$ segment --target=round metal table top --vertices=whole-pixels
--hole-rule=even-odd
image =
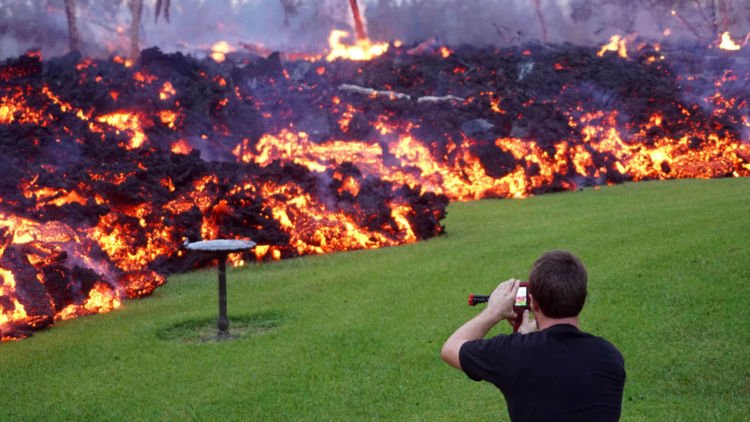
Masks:
[[[209,252],[238,252],[251,249],[256,246],[255,242],[248,240],[220,239],[208,240],[193,242],[192,243],[188,242],[185,243],[185,248],[192,251]]]

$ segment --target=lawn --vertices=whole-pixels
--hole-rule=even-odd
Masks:
[[[439,348],[450,333],[478,311],[465,304],[468,293],[489,293],[499,282],[510,277],[525,278],[533,261],[544,251],[558,247],[578,253],[589,269],[589,298],[582,314],[582,329],[610,339],[624,354],[628,378],[623,403],[623,420],[746,420],[750,412],[750,322],[745,314],[750,306],[750,178],[635,183],[514,200],[488,200],[450,204],[445,222],[447,233],[439,238],[400,247],[317,256],[243,267],[228,272],[228,311],[236,341],[200,341],[200,328],[213,323],[217,315],[216,269],[173,276],[149,298],[126,302],[119,311],[63,322],[26,340],[0,344],[0,420],[348,420],[439,421],[508,419],[504,401],[493,385],[475,382],[440,361]],[[505,324],[494,332],[509,332]]]

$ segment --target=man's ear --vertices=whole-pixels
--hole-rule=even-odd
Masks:
[[[535,313],[536,313],[539,311],[539,307],[533,299],[533,295],[531,294],[529,294],[529,301],[531,310]]]

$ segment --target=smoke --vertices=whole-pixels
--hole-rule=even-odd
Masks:
[[[651,1],[652,6],[647,8],[644,2],[628,0],[540,0],[538,10],[533,0],[446,0],[434,1],[412,0],[372,0],[367,15],[372,35],[377,39],[399,39],[407,43],[434,37],[449,45],[505,45],[536,41],[585,45],[599,44],[614,35],[636,33],[643,39],[661,41],[668,37],[678,42],[696,40],[696,33],[706,41],[713,41],[717,35],[716,30],[728,30],[738,37],[744,37],[750,30],[750,5],[740,2],[730,10],[715,10],[709,1],[684,2],[681,8],[672,9],[676,2]]]
[[[624,0],[540,0],[538,10],[532,0],[358,0],[370,38],[380,41],[396,40],[410,44],[434,38],[447,45],[504,46],[536,41],[590,45],[600,44],[615,34],[637,34],[642,39],[658,41],[666,40],[710,43],[716,40],[718,31],[727,31],[741,41],[750,30],[750,5],[735,1],[728,9],[717,9],[714,1],[682,2],[682,8],[671,10],[672,2],[652,2],[650,9],[640,6],[643,2]],[[169,23],[162,17],[155,19],[155,0],[145,0],[140,30],[142,48],[156,46],[166,52],[179,51],[200,56],[209,54],[211,45],[219,41],[225,41],[238,50],[245,44],[255,45],[266,49],[293,52],[318,53],[326,51],[328,35],[332,29],[354,30],[348,0],[172,0]],[[63,0],[40,0],[36,1],[0,0],[0,57],[16,56],[30,49],[41,49],[44,58],[68,52],[67,25]],[[84,56],[126,55],[132,18],[126,0],[109,2],[77,0],[77,18]]]

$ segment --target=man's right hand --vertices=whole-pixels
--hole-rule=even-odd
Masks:
[[[531,318],[531,314],[528,309],[523,312],[521,324],[518,329],[518,333],[523,334],[527,334],[533,332],[538,331],[538,326],[536,321]]]

